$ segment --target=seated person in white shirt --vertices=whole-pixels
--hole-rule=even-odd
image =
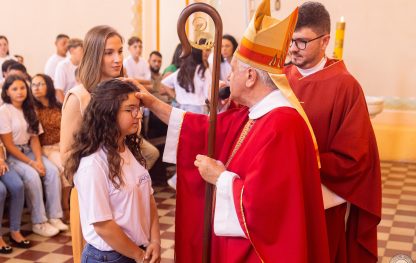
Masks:
[[[63,102],[65,95],[69,89],[73,88],[76,84],[75,71],[81,61],[83,54],[83,40],[76,38],[71,38],[68,43],[68,47],[69,55],[66,59],[58,63],[57,67],[55,72],[54,81],[56,92],[56,96],[59,102]]]
[[[54,78],[55,72],[57,65],[60,61],[64,60],[66,56],[68,40],[69,40],[69,36],[68,36],[64,34],[58,34],[56,38],[55,43],[56,49],[56,53],[51,56],[46,63],[44,71],[45,74],[51,76],[49,77]]]
[[[123,64],[127,77],[136,79],[143,85],[147,86],[151,85],[151,72],[148,64],[145,59],[141,58],[142,52],[142,41],[140,38],[133,36],[128,41],[130,55],[124,59]]]

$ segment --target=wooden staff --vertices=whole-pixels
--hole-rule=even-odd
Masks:
[[[216,124],[218,97],[218,91],[220,71],[221,55],[222,27],[222,21],[220,16],[216,9],[209,5],[204,3],[195,3],[186,7],[182,12],[179,17],[177,28],[179,38],[182,44],[182,53],[181,57],[183,58],[190,55],[192,49],[187,37],[185,28],[187,18],[192,14],[196,12],[203,12],[210,16],[213,19],[215,27],[215,37],[212,81],[211,92],[209,121],[208,144],[208,156],[214,159],[215,148]],[[214,187],[211,183],[206,183],[205,194],[204,223],[202,263],[210,263],[212,220],[213,192]]]

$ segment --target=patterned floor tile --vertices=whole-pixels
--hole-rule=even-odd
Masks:
[[[388,162],[382,162],[382,183],[383,191],[382,220],[378,228],[378,244],[379,262],[384,262],[389,263],[391,258],[398,254],[403,254],[409,256],[416,262],[416,164]],[[26,210],[23,220],[22,231],[33,244],[32,248],[26,250],[15,248],[13,253],[9,255],[0,255],[0,262],[23,263],[33,262],[52,263],[64,262],[69,263],[73,263],[72,256],[71,238],[69,232],[62,233],[55,237],[51,238],[47,238],[31,233],[30,216]],[[158,206],[158,213],[160,220],[162,256],[162,263],[174,263],[174,240],[175,230],[174,223],[176,199],[175,191],[168,187],[162,187],[154,186],[155,191],[154,195]],[[4,219],[3,224],[2,233],[7,237],[7,230],[8,222]]]

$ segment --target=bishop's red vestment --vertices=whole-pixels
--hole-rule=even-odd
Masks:
[[[212,245],[211,262],[222,263],[245,262],[329,262],[329,256],[322,197],[316,155],[310,133],[303,119],[292,107],[280,107],[272,110],[265,115],[255,120],[254,124],[226,169],[240,176],[233,183],[234,204],[240,224],[247,238],[217,236],[212,232]],[[196,154],[207,154],[208,116],[190,113],[186,113],[181,127],[177,152],[177,196],[175,230],[175,262],[201,262],[202,254],[205,183],[194,164]],[[232,109],[218,115],[215,159],[226,163],[248,119],[248,108]]]

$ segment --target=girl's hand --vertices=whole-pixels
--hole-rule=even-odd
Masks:
[[[154,263],[159,263],[161,260],[161,250],[160,243],[159,243],[155,241],[151,241],[146,249],[145,262]]]
[[[45,176],[46,172],[43,164],[42,161],[33,161],[30,163],[33,168],[38,172],[41,177]]]
[[[8,170],[9,172],[9,169],[7,163],[4,161],[6,160],[0,159],[0,176],[4,175]]]

